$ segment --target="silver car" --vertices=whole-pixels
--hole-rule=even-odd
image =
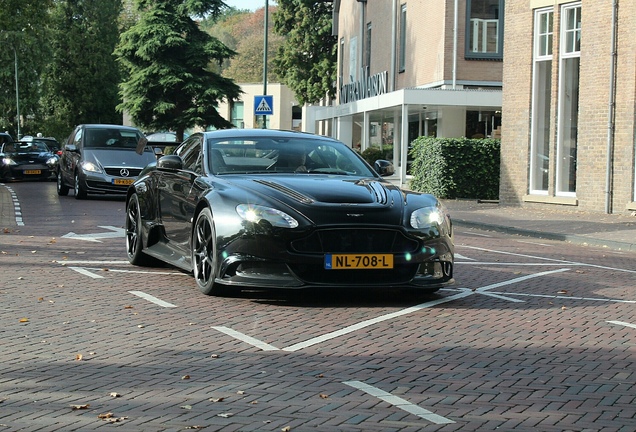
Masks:
[[[118,125],[96,124],[78,125],[64,144],[58,167],[57,178],[57,193],[61,196],[66,196],[72,187],[76,199],[84,199],[89,194],[125,194],[129,185],[133,183],[143,168],[151,162],[157,162],[152,148],[144,146],[145,139],[143,133],[136,128]]]

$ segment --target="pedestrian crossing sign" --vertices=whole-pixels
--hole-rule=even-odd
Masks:
[[[263,95],[259,96],[254,96],[254,115],[273,115],[273,95]]]

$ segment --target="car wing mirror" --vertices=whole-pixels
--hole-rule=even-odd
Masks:
[[[168,155],[160,157],[157,163],[157,168],[161,170],[169,170],[174,171],[183,169],[183,162],[180,156],[174,155]]]
[[[374,168],[377,173],[381,176],[388,176],[393,175],[395,171],[394,166],[390,161],[386,160],[376,160],[374,164]]]

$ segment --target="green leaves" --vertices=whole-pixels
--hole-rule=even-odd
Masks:
[[[414,160],[412,166],[413,179],[410,184],[411,188],[417,191],[430,193],[440,198],[452,199],[459,198],[484,199],[498,199],[499,195],[500,165],[500,141],[493,139],[476,139],[420,137],[412,142],[412,153]]]

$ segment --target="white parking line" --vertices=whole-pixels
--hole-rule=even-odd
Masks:
[[[228,335],[265,351],[274,351],[279,349],[273,346],[249,336],[224,326],[212,326],[212,328]]]
[[[397,396],[395,396],[378,388],[359,381],[347,381],[342,383],[362,391],[372,396],[380,399],[398,408],[408,412],[435,424],[451,424],[456,423],[451,420],[420,407]]]
[[[607,321],[607,322],[612,324],[619,325],[636,329],[636,324],[634,324],[618,321]]]
[[[84,268],[80,267],[67,267],[77,272],[86,276],[88,276],[95,279],[102,278],[104,277],[100,275],[98,275],[89,271]]]
[[[299,350],[361,329],[378,323],[428,308],[462,298],[466,297],[472,294],[471,290],[466,290],[453,296],[443,298],[404,309],[393,313],[387,314],[352,325],[336,331],[319,336],[283,349],[284,351],[291,352]]]
[[[139,291],[130,291],[128,292],[132,294],[151,302],[160,306],[170,308],[177,307],[176,305],[166,302],[146,293]]]
[[[564,299],[573,300],[590,301],[611,302],[632,304],[636,304],[636,300],[623,300],[617,299],[599,298],[583,297],[579,297],[560,295],[529,294],[525,293],[488,293],[491,294],[502,294],[514,296],[539,297],[543,298]]]

